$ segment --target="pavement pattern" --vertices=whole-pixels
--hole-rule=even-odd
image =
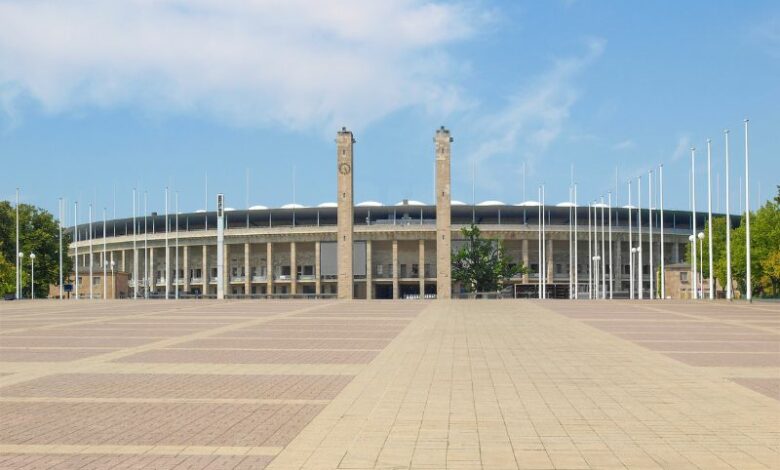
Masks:
[[[634,468],[751,469],[780,468],[780,305],[767,303],[640,301],[432,301],[115,301],[37,301],[0,303],[0,469],[295,469],[376,468],[463,469]]]

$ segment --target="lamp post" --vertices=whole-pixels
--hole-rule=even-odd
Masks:
[[[29,258],[30,256],[31,264],[31,299],[35,300],[34,299],[35,297],[34,286],[34,261],[36,256],[34,253],[30,253]]]
[[[17,268],[18,278],[18,287],[19,294],[16,299],[20,299],[23,298],[21,283],[21,272],[23,268],[23,264],[24,254],[23,252],[19,251],[17,255],[17,264],[18,270]]]
[[[695,237],[692,233],[688,238],[691,245],[691,272],[692,276],[691,280],[692,284],[692,298],[695,299],[699,297],[697,297],[696,276],[696,269],[694,261],[696,256],[695,251]]]

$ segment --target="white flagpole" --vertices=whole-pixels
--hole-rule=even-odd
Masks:
[[[545,223],[546,225],[545,216],[546,218],[545,209],[545,187],[542,183],[542,207],[542,247],[543,279],[542,285],[543,287],[542,298],[546,299],[547,271],[546,248],[546,236]]]
[[[574,187],[574,279],[575,299],[578,299],[578,285],[579,287],[578,278],[578,237],[577,214],[578,210],[577,201],[577,185],[575,182]]]
[[[600,260],[602,277],[601,292],[602,299],[606,299],[607,282],[606,281],[606,270],[605,229],[604,199],[603,195],[600,200],[601,202],[600,207],[601,205],[601,256]]]
[[[660,291],[661,299],[666,299],[665,282],[665,259],[664,236],[664,200],[663,169],[663,163],[659,167],[659,180],[660,202],[660,257]]]
[[[538,191],[538,258],[538,264],[537,262],[538,270],[538,298],[542,300],[542,231],[542,225],[541,186],[539,186]]]
[[[175,271],[176,275],[174,277],[176,284],[174,285],[175,293],[175,299],[178,300],[179,298],[179,288],[178,284],[179,280],[179,220],[178,191],[176,191],[175,196],[175,226],[176,224],[175,233]],[[185,277],[188,273],[184,273]]]
[[[571,205],[573,199],[572,188],[570,185],[569,190],[569,229],[568,233],[569,237],[569,291],[569,298],[572,299],[573,297],[573,273],[572,269],[573,263],[573,224],[572,226],[573,209]]]
[[[608,216],[609,226],[608,234],[609,238],[608,242],[609,250],[609,297],[611,301],[613,298],[614,279],[613,268],[614,268],[613,261],[613,253],[612,230],[612,193],[611,190],[608,194],[608,210],[609,218]]]
[[[631,196],[632,192],[631,187],[631,181],[629,178],[628,183],[628,224],[629,228],[628,232],[629,240],[629,255],[630,259],[629,268],[629,275],[630,279],[629,286],[629,298],[633,300],[635,296],[634,281],[634,258],[632,250],[634,248],[633,241],[632,214],[633,210],[631,206]]]
[[[16,218],[16,250],[14,256],[16,264],[16,270],[15,274],[16,278],[16,300],[21,299],[21,264],[20,249],[19,234],[20,230],[19,215],[19,188],[16,188],[16,202],[15,206]]]
[[[642,245],[641,215],[641,175],[637,179],[637,200],[638,204],[637,209],[637,224],[638,236],[637,259],[638,257],[637,266],[637,298],[642,301],[643,295],[643,268]]]
[[[77,200],[74,204],[74,257],[75,261],[74,266],[75,276],[75,299],[78,300],[79,298],[79,271],[78,248],[79,235],[78,224],[78,204]]]
[[[749,179],[749,137],[748,126],[749,121],[746,117],[744,121],[745,139],[745,201],[746,223],[746,297],[749,302],[752,301],[751,258],[750,222],[750,203],[749,194],[750,190]]]
[[[589,201],[588,206],[588,271],[588,279],[589,299],[593,299],[593,258],[592,247],[593,249],[592,240],[592,229],[591,208],[591,204]]]
[[[103,252],[102,256],[103,260],[103,299],[107,300],[108,297],[107,292],[107,265],[108,261],[107,254],[106,226],[106,207],[103,210]]]
[[[93,246],[92,211],[92,204],[90,203],[88,207],[89,219],[89,239],[88,237],[89,243],[89,290],[90,300],[94,299],[93,288]]]
[[[726,175],[725,186],[726,192],[725,197],[726,209],[726,261],[727,265],[726,282],[726,297],[728,300],[732,300],[732,280],[731,257],[731,245],[730,234],[731,230],[730,207],[730,201],[729,162],[729,129],[724,130],[725,144],[725,153]]]
[[[697,238],[696,227],[696,213],[695,190],[695,149],[693,146],[691,149],[691,211],[692,209],[691,217],[691,221],[693,241],[692,247],[693,279],[693,291],[695,299],[699,299],[697,277],[698,273],[697,268],[697,253],[696,242]]]
[[[133,188],[132,193],[132,199],[133,197],[132,206],[133,232],[133,298],[137,300],[138,294],[138,287],[139,283],[138,278],[138,271],[139,269],[138,264],[137,237],[136,207],[137,203],[136,188]]]
[[[653,194],[652,190],[654,173],[651,169],[648,173],[648,216],[649,260],[649,291],[648,298],[652,301],[654,298],[654,276],[655,278],[653,259]]]
[[[165,286],[164,290],[165,294],[165,299],[168,300],[169,298],[171,278],[170,264],[169,241],[170,224],[169,221],[169,190],[167,186],[164,191],[165,201],[165,237],[164,242],[165,264]]]
[[[711,140],[707,138],[707,168],[708,182],[707,186],[708,198],[708,264],[709,268],[708,270],[709,278],[708,276],[709,286],[709,299],[714,300],[715,289],[713,277],[713,249],[712,226],[712,207],[711,174]]]
[[[63,216],[64,212],[64,204],[63,199],[61,196],[59,199],[59,299],[62,300],[64,296],[63,275],[63,226],[64,220]]]
[[[148,198],[147,191],[144,191],[144,298],[148,300],[149,294],[149,271],[148,260],[149,262],[148,243],[147,217],[148,211]]]

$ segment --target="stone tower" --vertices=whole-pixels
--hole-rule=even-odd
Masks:
[[[353,299],[353,234],[354,212],[353,189],[353,145],[355,141],[352,133],[343,127],[337,134],[337,170],[338,186],[337,202],[338,206],[337,213],[337,246],[338,268],[338,290],[337,295],[339,299]]]
[[[452,287],[451,270],[451,147],[452,140],[449,130],[442,126],[436,132],[434,140],[435,144],[436,174],[436,241],[437,275],[437,299],[450,299]]]

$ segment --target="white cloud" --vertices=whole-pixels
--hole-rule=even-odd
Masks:
[[[588,66],[601,56],[605,47],[605,41],[598,39],[592,39],[587,42],[586,51],[583,55],[555,60],[550,70],[542,74],[528,86],[520,90],[508,99],[506,105],[495,113],[489,115],[478,124],[479,132],[484,135],[483,142],[470,154],[470,161],[479,167],[489,170],[493,165],[485,164],[489,160],[500,156],[517,155],[517,161],[526,161],[532,168],[535,161],[560,135],[570,115],[570,110],[580,96],[575,83],[576,77]],[[481,180],[487,183],[493,179],[489,176]]]
[[[359,127],[406,106],[421,106],[432,113],[446,113],[458,107],[459,93],[452,71],[457,70],[444,48],[472,36],[485,18],[462,4],[420,0],[379,1],[343,0],[328,2],[313,0],[0,0],[0,101],[8,116],[20,97],[32,99],[50,113],[68,112],[85,107],[139,107],[167,113],[200,112],[231,123],[246,125],[280,124],[291,128],[332,127],[343,124]]]
[[[692,143],[690,137],[686,135],[681,135],[678,139],[677,143],[673,152],[672,151],[671,160],[672,162],[677,161],[686,156],[690,154],[690,150],[692,146]]]

